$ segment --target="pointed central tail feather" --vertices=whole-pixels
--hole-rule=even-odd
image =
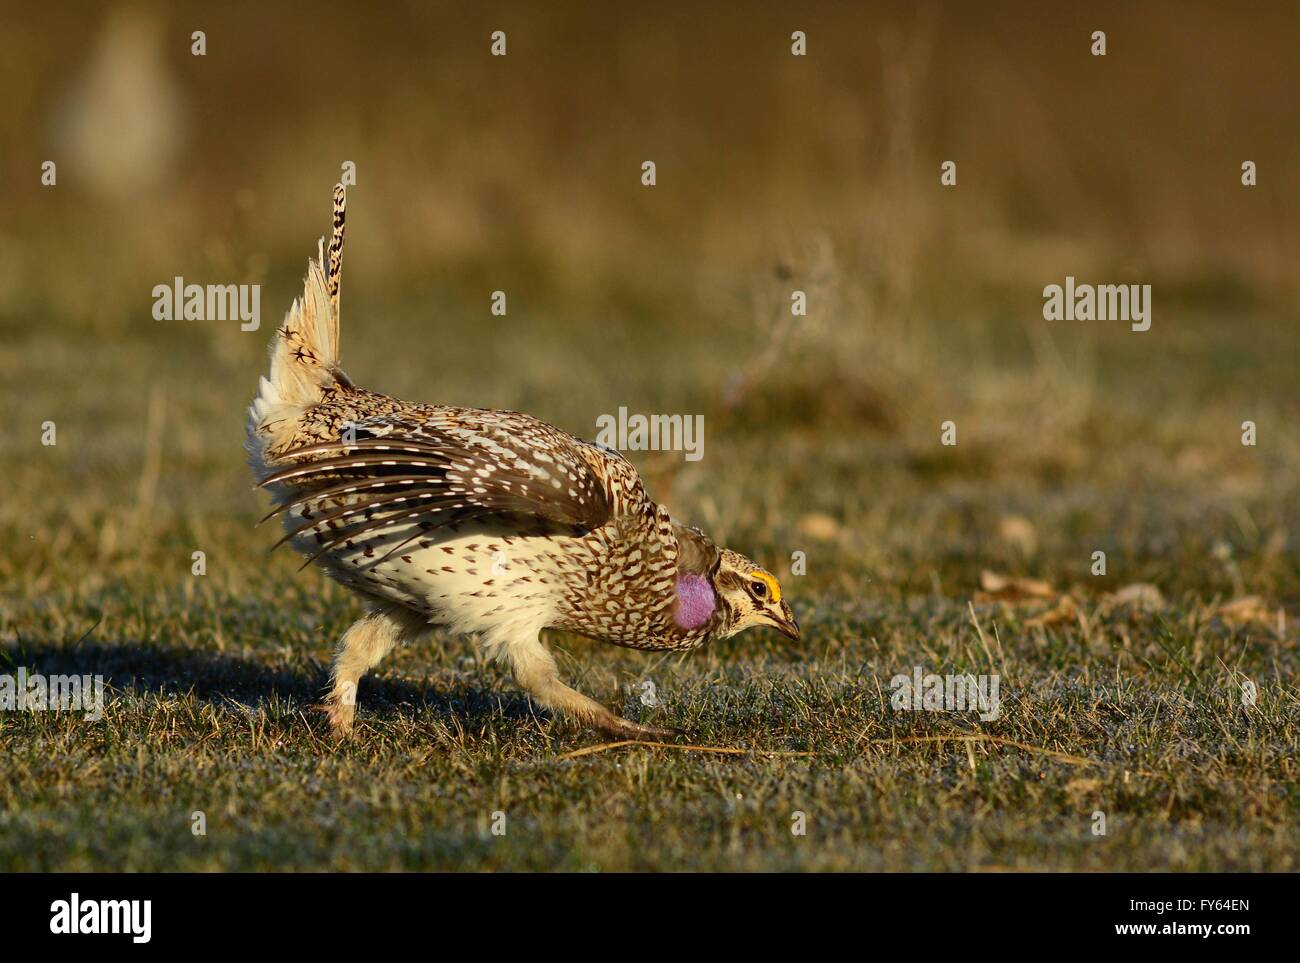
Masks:
[[[327,250],[323,237],[318,244],[318,257],[309,262],[302,296],[294,301],[271,344],[270,374],[260,380],[259,391],[249,410],[247,447],[256,467],[264,469],[269,453],[286,447],[305,412],[338,387],[351,388],[351,383],[339,366],[339,298],[345,223],[346,193],[341,183],[334,187],[333,231]]]

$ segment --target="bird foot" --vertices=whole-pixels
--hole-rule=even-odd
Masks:
[[[624,739],[665,739],[683,735],[681,730],[660,728],[643,725],[611,714],[594,720],[594,725],[608,735]]]
[[[355,717],[355,706],[346,704],[340,700],[329,698],[324,702],[315,706],[316,710],[325,714],[329,722],[332,737],[337,742],[343,742],[351,736]]]

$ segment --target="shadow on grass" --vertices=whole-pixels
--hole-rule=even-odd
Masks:
[[[103,676],[107,688],[171,698],[191,696],[205,703],[229,707],[233,703],[248,707],[278,701],[292,708],[307,709],[319,703],[326,691],[328,667],[314,660],[303,659],[299,665],[271,666],[232,655],[150,643],[124,641],[117,643],[29,643],[0,647],[0,672],[11,673],[24,666],[29,673]],[[440,716],[455,716],[463,722],[476,717],[534,718],[540,715],[523,695],[461,685],[444,692],[415,682],[369,676],[361,681],[357,700],[360,710],[384,718],[406,716],[409,722],[418,711],[430,710]]]

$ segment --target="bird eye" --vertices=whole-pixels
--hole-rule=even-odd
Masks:
[[[750,582],[751,593],[758,599],[763,599],[767,597],[768,593],[768,586],[763,580],[754,580]]]

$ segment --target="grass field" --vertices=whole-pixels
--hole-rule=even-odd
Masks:
[[[111,691],[105,721],[91,724],[75,713],[0,713],[6,763],[0,790],[0,866],[31,869],[482,868],[645,869],[1296,869],[1297,854],[1296,551],[1296,458],[1269,398],[1285,398],[1291,345],[1259,343],[1232,370],[1213,363],[1228,350],[1206,342],[1199,370],[1180,359],[1138,377],[1123,370],[1125,334],[1097,346],[1097,380],[1075,427],[1020,430],[1013,412],[1034,423],[1034,374],[984,365],[980,381],[1003,386],[995,403],[970,402],[955,449],[938,446],[937,420],[899,410],[891,431],[824,427],[792,410],[786,423],[708,416],[705,456],[698,464],[645,458],[648,474],[674,507],[780,571],[806,634],[801,644],[753,632],[689,657],[650,656],[557,637],[565,670],[588,692],[640,718],[686,730],[685,743],[757,750],[740,756],[634,746],[564,759],[599,739],[538,712],[467,641],[438,637],[394,656],[361,686],[361,738],[334,750],[315,712],[331,643],[357,611],[346,594],[286,556],[267,556],[273,533],[253,526],[262,507],[239,462],[240,411],[258,359],[223,362],[143,337],[94,345],[9,329],[3,378],[25,380],[5,445],[22,448],[3,507],[4,660],[35,671],[104,674]],[[573,356],[545,325],[509,334],[540,382],[485,392],[475,376],[497,339],[480,324],[461,323],[461,337],[442,347],[433,397],[523,405],[581,432],[605,397],[653,408],[671,389],[635,372],[599,367],[552,406],[541,383]],[[1000,674],[1003,716],[983,724],[971,713],[892,711],[888,680],[917,664],[929,671]],[[372,382],[411,321],[378,322],[356,294],[346,340],[351,372]],[[1032,624],[1056,599],[1012,603],[978,594],[982,569],[1048,580],[1078,611],[1046,627]],[[731,360],[748,349],[703,335],[698,357]],[[1156,585],[1164,603],[1153,609],[1116,593],[1137,582]],[[1236,422],[1256,411],[1267,443],[1243,449]],[[616,332],[632,353],[654,350],[651,334],[633,323]],[[1033,746],[915,739],[980,733]],[[58,446],[42,449],[35,426],[48,417],[58,423]],[[643,707],[629,687],[653,680],[661,706]],[[716,384],[723,362],[699,361],[692,380]],[[789,552],[806,552],[807,575],[790,575]],[[1107,552],[1107,576],[1090,575],[1092,551]],[[191,575],[193,550],[206,552],[206,575]],[[506,836],[490,834],[493,812],[506,813]],[[193,812],[206,814],[207,836],[191,835]],[[791,834],[793,812],[806,813],[807,835]],[[1243,707],[1243,680],[1257,685],[1257,703]],[[1106,813],[1107,835],[1092,835],[1093,812]],[[421,380],[416,358],[394,380]]]
[[[664,66],[669,27],[626,28],[621,46],[584,48],[580,4],[542,29],[512,26],[512,71],[500,89],[475,71],[491,69],[440,34],[436,104],[419,87],[428,24],[382,13],[363,29],[367,57],[389,51],[341,92],[341,123],[329,128],[308,106],[312,43],[222,60],[231,37],[270,36],[247,12],[207,13],[210,61],[175,64],[207,120],[169,189],[128,202],[93,195],[66,166],[59,188],[17,187],[14,222],[0,234],[0,672],[103,674],[109,699],[103,721],[79,713],[0,711],[0,870],[1300,870],[1300,321],[1295,274],[1297,191],[1281,181],[1295,143],[1264,139],[1269,177],[1253,195],[1237,185],[1238,144],[1258,130],[1296,130],[1295,102],[1255,97],[1283,32],[1203,11],[1155,58],[1157,111],[1131,105],[1126,93],[1147,81],[1119,45],[1109,80],[1081,81],[1070,51],[1082,23],[1026,26],[1026,39],[942,5],[930,25],[856,25],[871,40],[858,55],[819,6],[805,72],[762,68],[763,31],[784,56],[788,25],[769,11],[731,32],[722,12]],[[751,632],[688,656],[638,654],[559,634],[550,640],[569,682],[633,718],[685,731],[676,747],[604,746],[600,737],[536,710],[469,641],[438,635],[394,654],[360,684],[358,737],[341,748],[316,711],[333,642],[359,611],[356,601],[285,553],[242,459],[244,411],[265,368],[265,342],[299,287],[300,271],[327,224],[336,157],[357,153],[343,298],[343,365],[359,384],[417,401],[517,408],[592,438],[597,416],[618,410],[705,414],[705,457],[631,452],[654,496],[780,577],[805,635]],[[149,317],[149,288],[176,275],[263,284],[261,330]],[[1152,330],[1119,322],[1044,322],[1041,289],[1069,274],[1154,284]],[[892,709],[890,679],[924,672],[997,674],[1001,716]],[[58,90],[50,77],[85,39],[82,26],[58,28],[57,43],[3,41],[44,82],[16,89]],[[44,141],[26,134],[52,105],[20,98],[0,107],[0,123],[23,134],[25,184]],[[1251,110],[1226,110],[1204,57],[1245,57],[1224,88]],[[937,164],[951,144],[963,164],[957,195],[939,195]],[[658,194],[636,181],[649,143],[662,145]],[[1151,45],[1158,22],[1114,15]],[[488,291],[510,290],[510,314],[488,315]],[[622,123],[643,82],[661,97]],[[809,292],[806,318],[790,315],[790,290]],[[577,150],[570,108],[591,124]],[[1180,150],[1195,120],[1206,149]],[[1242,445],[1242,422],[1254,422],[1257,444]],[[942,423],[952,421],[957,444],[940,443]]]

